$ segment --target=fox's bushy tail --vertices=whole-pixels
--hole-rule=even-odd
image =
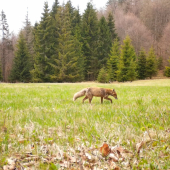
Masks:
[[[84,88],[86,89],[83,89],[80,91],[74,94],[73,99],[74,102],[76,99],[85,95],[88,89],[89,88]]]

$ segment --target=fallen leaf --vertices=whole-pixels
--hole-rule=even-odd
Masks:
[[[142,142],[136,144],[136,148],[138,154],[139,153],[141,149],[144,144],[143,140]]]
[[[133,163],[134,165],[138,165],[139,163],[137,159],[135,159]]]
[[[60,166],[65,168],[69,168],[70,164],[68,161],[63,161],[65,162],[60,163]]]
[[[3,170],[9,170],[7,165],[4,165],[3,168]]]
[[[100,147],[100,151],[103,157],[105,157],[109,155],[111,151],[111,150],[108,145],[109,144],[104,143],[102,147]]]
[[[11,165],[15,164],[16,160],[12,158],[8,158],[7,161],[9,165]]]
[[[26,163],[23,164],[21,165],[29,167],[35,165],[35,161],[33,161]]]
[[[30,160],[38,161],[40,158],[37,156],[31,156],[26,158],[23,160],[32,161]]]
[[[98,156],[100,154],[99,150],[95,149],[97,150],[93,150],[92,153],[94,156]]]
[[[16,166],[15,168],[15,165],[5,165],[4,167],[3,165],[3,170],[15,170]]]
[[[120,169],[116,164],[115,162],[111,161],[109,163],[110,169],[115,170],[120,170]]]
[[[8,165],[3,166],[3,169],[6,170],[14,170],[16,167],[16,159],[10,158],[7,159]]]
[[[76,157],[70,157],[70,161],[73,163],[76,163],[77,161]]]
[[[85,152],[85,156],[90,160],[92,157],[90,154],[86,153]]]
[[[125,162],[122,162],[122,164],[124,167],[128,167],[130,165],[129,162],[129,161]]]
[[[133,153],[126,149],[120,146],[118,147],[112,147],[111,149],[111,153],[114,153],[115,156],[119,158],[119,161],[123,161],[125,158],[129,158],[133,156]]]
[[[118,162],[119,158],[117,158],[113,153],[109,153],[111,154],[107,157],[114,162]]]
[[[124,147],[118,146],[120,147],[115,148],[115,150],[121,153],[130,153],[130,151],[127,151],[129,150],[122,148]]]

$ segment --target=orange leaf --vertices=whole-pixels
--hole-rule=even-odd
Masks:
[[[104,143],[102,147],[100,147],[100,152],[101,152],[103,157],[105,157],[109,155],[111,151],[111,150],[108,145],[109,144]]]

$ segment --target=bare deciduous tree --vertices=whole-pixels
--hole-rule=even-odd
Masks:
[[[153,41],[150,31],[146,28],[146,27],[140,20],[140,19],[135,16],[135,15],[131,13],[132,14],[124,14],[124,12],[119,10],[120,11],[117,11],[115,16],[116,20],[115,21],[116,29],[118,33],[119,39],[120,37],[121,43],[123,40],[128,34],[132,40],[132,43],[137,53],[138,54],[142,46],[144,48],[147,52],[152,45]]]
[[[169,39],[170,35],[170,23],[169,23],[164,30],[163,33],[162,37],[159,43],[160,48],[161,46],[161,51],[164,62],[164,65],[168,65],[168,61],[170,54],[170,37]]]
[[[168,0],[153,0],[155,1],[147,0],[147,1],[145,0],[145,3],[143,3],[143,8],[140,17],[141,19],[144,23],[148,29],[150,29],[153,35],[154,39],[154,41],[159,41],[162,35],[162,33],[165,27],[170,20],[170,1]]]

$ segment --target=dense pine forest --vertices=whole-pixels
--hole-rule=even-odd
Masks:
[[[1,11],[0,27],[3,33],[0,43],[0,79],[4,82],[72,82],[91,81],[108,82],[117,81],[122,82],[140,79],[150,79],[157,74],[161,70],[165,76],[170,77],[170,0],[109,0],[103,9],[95,9],[93,3],[89,2],[86,7],[85,11],[81,14],[78,8],[74,8],[70,0],[65,4],[59,5],[58,0],[55,0],[52,7],[49,7],[48,2],[44,2],[43,11],[41,16],[41,20],[34,25],[32,25],[29,19],[29,12],[27,12],[24,26],[17,35],[10,32],[10,27],[8,23],[5,11]]]

